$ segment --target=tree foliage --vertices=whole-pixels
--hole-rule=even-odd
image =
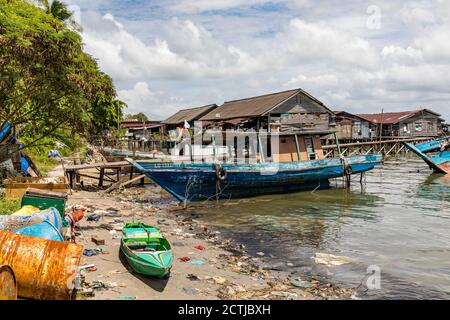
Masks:
[[[52,1],[50,2],[47,0],[39,0],[38,2],[42,5],[46,13],[49,14],[53,15],[53,16],[61,21],[67,21],[71,19],[72,17],[72,13],[70,12],[65,4],[57,0]]]
[[[149,118],[144,113],[140,112],[141,113],[133,114],[127,114],[125,117],[125,119],[135,119],[141,122],[145,122],[149,121]]]
[[[0,0],[0,124],[6,121],[13,123],[20,130],[21,134],[38,139],[53,134],[62,128],[81,134],[89,134],[91,128],[99,123],[98,116],[103,114],[97,108],[104,110],[104,100],[123,108],[123,103],[116,102],[116,92],[110,77],[102,72],[93,58],[84,52],[80,35],[75,31],[70,29],[64,22],[65,15],[55,17],[51,11],[48,12],[25,0]],[[102,124],[104,130],[114,122],[109,120]],[[116,110],[113,115],[105,115],[110,118],[117,114]],[[65,11],[59,8],[58,13]]]

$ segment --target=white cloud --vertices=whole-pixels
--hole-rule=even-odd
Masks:
[[[127,113],[136,113],[143,112],[155,120],[165,118],[167,114],[174,112],[179,108],[185,104],[182,99],[172,96],[166,92],[160,91],[152,92],[146,82],[139,82],[134,85],[134,87],[128,90],[120,90],[118,93],[119,98],[128,105]]]
[[[192,13],[197,12],[201,12],[213,10],[222,10],[244,6],[258,5],[259,4],[270,3],[283,2],[280,0],[223,0],[194,0],[196,1],[188,0],[178,0],[168,7],[177,12],[187,12]]]
[[[151,80],[160,79],[171,80],[190,79],[204,77],[215,77],[233,74],[248,73],[258,69],[258,62],[250,58],[247,53],[231,45],[227,46],[214,39],[207,31],[189,20],[180,21],[175,18],[163,27],[165,39],[157,38],[152,44],[146,44],[138,38],[126,31],[123,25],[117,22],[111,14],[107,14],[101,17],[96,14],[89,14],[87,23],[83,33],[83,39],[86,45],[86,50],[99,59],[100,66],[114,78],[123,81]]]
[[[155,119],[163,119],[181,107],[195,106],[297,87],[303,88],[333,108],[359,112],[377,112],[382,108],[396,110],[415,108],[420,105],[436,109],[450,119],[449,97],[450,77],[450,43],[447,38],[450,27],[450,0],[408,1],[377,0],[375,4],[381,8],[381,30],[370,30],[366,27],[368,2],[350,1],[337,5],[330,1],[320,0],[208,0],[192,1],[184,0],[161,2],[150,12],[140,12],[130,0],[126,2],[132,11],[123,12],[115,7],[123,9],[124,4],[109,0],[102,0],[96,4],[85,0],[69,0],[82,7],[83,38],[88,51],[99,60],[101,68],[113,77],[118,88],[119,97],[129,104],[130,112],[145,111]],[[100,7],[103,13],[106,7],[112,13],[99,15]],[[279,9],[270,11],[273,6]]]
[[[279,34],[278,39],[280,43],[279,51],[283,52],[286,58],[295,63],[304,63],[304,61],[325,62],[329,64],[335,63],[349,65],[357,66],[361,68],[373,69],[377,67],[379,63],[379,57],[375,49],[371,46],[369,42],[359,37],[355,37],[349,32],[333,29],[321,23],[308,23],[299,19],[292,19],[285,31]]]

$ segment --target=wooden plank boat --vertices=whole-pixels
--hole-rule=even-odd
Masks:
[[[427,150],[422,144],[418,145],[414,145],[409,143],[404,143],[406,147],[425,161],[430,167],[433,170],[437,173],[450,174],[450,151],[448,150],[449,146],[446,146],[447,150],[439,151],[438,152],[426,153],[420,150]]]
[[[426,153],[434,151],[440,151],[442,145],[450,140],[450,136],[442,138],[432,140],[424,143],[416,144],[415,147],[423,153]]]
[[[256,140],[256,146],[251,148],[249,143],[245,153],[249,156],[252,150],[254,154],[254,161],[237,161],[237,146],[228,148],[233,150],[235,160],[219,163],[219,161],[199,162],[191,161],[187,163],[134,161],[127,158],[137,169],[163,188],[181,202],[217,199],[241,198],[267,194],[284,193],[329,187],[329,179],[357,174],[373,169],[382,163],[384,157],[380,154],[346,157],[326,158],[321,145],[321,136],[328,136],[332,131],[302,131],[298,132],[283,132],[271,133],[267,140],[272,144],[278,142],[278,148],[271,150],[270,159],[266,159],[263,153],[263,149],[268,149],[268,144],[261,143],[261,135],[257,133],[251,140]],[[254,134],[243,132],[242,136]],[[213,152],[216,160],[217,152]],[[224,134],[218,131],[218,135]],[[191,150],[196,149],[191,146]]]
[[[171,247],[168,241],[164,238],[159,229],[153,227],[139,222],[126,223],[123,231],[123,235],[121,241],[121,249],[131,267],[138,273],[149,276],[159,277],[160,278],[169,276],[172,265],[173,257]]]
[[[318,187],[325,188],[329,186],[329,179],[343,176],[345,171],[351,174],[361,173],[372,169],[382,163],[382,155],[366,155],[345,158],[346,168],[343,166],[342,159],[338,158],[296,162],[274,163],[236,164],[221,164],[219,170],[214,163],[152,163],[140,161],[132,161],[133,165],[180,201],[196,201],[214,199],[216,195],[220,198],[240,198],[264,194],[285,193],[313,189]],[[216,190],[219,181],[221,190]],[[222,176],[218,178],[218,171],[222,172]]]

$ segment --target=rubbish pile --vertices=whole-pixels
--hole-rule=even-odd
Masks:
[[[8,264],[7,268],[11,271],[17,284],[17,296],[23,298],[61,300],[73,299],[78,275],[78,269],[84,246],[74,244],[74,230],[77,222],[83,218],[86,208],[64,208],[68,194],[28,188],[21,200],[22,208],[9,216],[0,216],[0,246],[2,250],[0,254],[0,265]],[[0,281],[6,281],[4,272]],[[7,288],[12,288],[11,280]],[[38,264],[41,268],[35,268]]]

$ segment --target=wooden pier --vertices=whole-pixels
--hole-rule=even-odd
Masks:
[[[73,189],[76,183],[81,183],[81,178],[83,177],[99,181],[98,182],[98,187],[103,187],[106,180],[112,185],[109,187],[115,186],[119,187],[125,182],[121,179],[123,174],[129,174],[129,181],[134,181],[138,180],[134,176],[135,171],[133,166],[127,161],[121,161],[119,162],[105,162],[89,164],[82,164],[65,166],[64,170],[69,182],[70,189]],[[139,179],[143,184],[144,177],[139,175]],[[93,170],[98,172],[98,175],[94,175]]]
[[[410,138],[406,139],[398,138],[393,139],[364,142],[350,143],[341,144],[325,145],[322,147],[325,154],[325,158],[335,157],[339,156],[338,150],[340,147],[341,155],[346,156],[352,156],[360,154],[366,155],[372,153],[381,153],[385,156],[393,155],[397,155],[402,152],[407,153],[410,151],[404,146],[403,142],[414,143],[423,142],[431,140],[436,137],[418,137],[416,138]]]

